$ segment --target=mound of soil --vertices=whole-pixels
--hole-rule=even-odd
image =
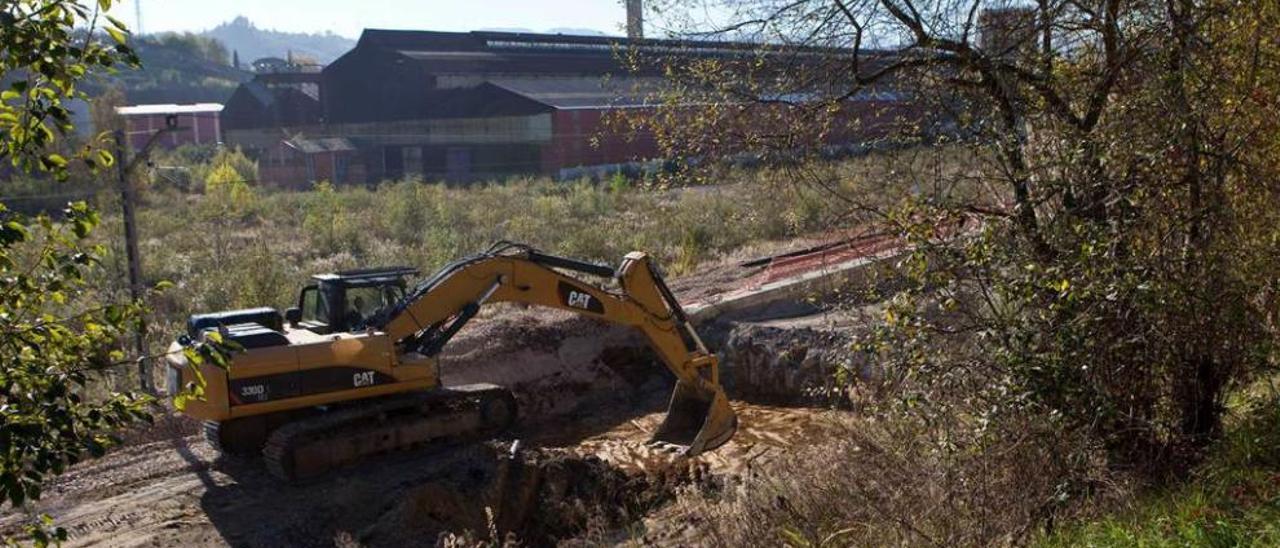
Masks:
[[[517,444],[494,442],[467,449],[472,455],[440,473],[435,480],[416,485],[405,492],[401,502],[360,535],[359,541],[370,546],[422,545],[426,539],[436,539],[439,546],[450,534],[491,540],[516,539],[524,546],[551,546],[563,540],[614,529],[638,519],[672,498],[678,481],[662,481],[643,474],[627,473],[592,455],[582,455],[571,450],[547,448],[519,449]]]
[[[634,329],[613,325],[576,315],[518,310],[513,307],[499,316],[480,321],[461,332],[445,351],[440,365],[444,385],[484,382],[507,386],[515,394],[522,417],[546,419],[614,403],[640,393],[664,389],[673,381],[639,334]]]

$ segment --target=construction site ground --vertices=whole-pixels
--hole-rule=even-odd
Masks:
[[[826,326],[856,323],[849,315],[832,315],[808,303],[789,317],[703,325],[710,343],[725,356],[727,381],[741,428],[727,445],[689,461],[645,443],[662,418],[673,380],[634,332],[568,314],[504,306],[490,309],[452,343],[442,365],[445,385],[487,381],[510,387],[517,395],[521,416],[518,427],[500,440],[412,450],[376,458],[298,486],[273,479],[259,461],[220,457],[201,437],[193,421],[163,412],[153,426],[125,434],[125,443],[101,458],[79,464],[51,483],[40,502],[0,515],[0,537],[17,534],[21,525],[41,513],[50,514],[70,535],[69,546],[435,546],[442,533],[468,530],[485,539],[492,528],[515,533],[527,545],[549,545],[588,535],[607,542],[677,543],[671,532],[684,530],[684,523],[654,523],[677,487],[716,489],[802,444],[811,444],[840,432],[842,413],[808,396],[830,378],[829,369],[847,350],[842,337],[823,333]],[[682,302],[705,300],[741,287],[762,270],[736,266],[745,258],[802,247],[811,242],[795,242],[748,250],[672,283]]]

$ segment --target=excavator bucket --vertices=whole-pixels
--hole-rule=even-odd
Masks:
[[[686,381],[678,381],[670,403],[666,417],[650,441],[675,446],[688,456],[694,456],[702,452],[714,449],[727,442],[737,430],[737,418],[723,390],[717,387],[713,391],[701,390]]]

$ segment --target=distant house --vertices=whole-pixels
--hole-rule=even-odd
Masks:
[[[152,104],[117,107],[116,112],[124,119],[126,136],[130,147],[137,150],[145,146],[157,132],[168,127],[175,127],[176,129],[158,137],[153,146],[172,148],[187,144],[215,144],[222,141],[222,125],[219,117],[224,105],[215,103],[197,103],[195,104]]]
[[[286,72],[289,66],[288,60],[277,57],[264,57],[252,61],[251,66],[253,72],[261,74],[270,73]]]

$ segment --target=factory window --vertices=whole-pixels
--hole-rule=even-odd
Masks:
[[[349,158],[339,153],[333,153],[336,155],[335,160],[335,173],[334,177],[336,183],[342,183],[347,181]]]
[[[401,147],[389,146],[383,148],[383,165],[385,177],[390,178],[397,178],[403,176],[403,153]]]
[[[403,173],[406,175],[419,175],[423,173],[423,152],[421,147],[413,146],[407,146],[402,148],[403,160]]]

